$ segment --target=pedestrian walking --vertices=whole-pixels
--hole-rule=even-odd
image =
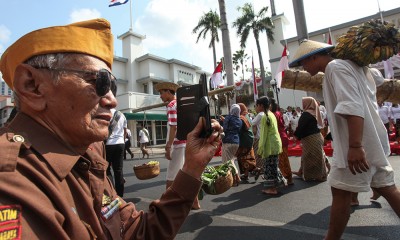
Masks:
[[[335,150],[335,155],[328,179],[332,193],[332,203],[330,217],[329,229],[325,240],[340,239],[344,231],[350,216],[351,192],[368,192],[371,187],[386,199],[400,218],[400,192],[394,183],[394,172],[387,158],[390,153],[390,147],[386,130],[378,114],[376,94],[376,84],[373,76],[380,77],[383,84],[383,78],[378,70],[359,66],[350,60],[334,59],[330,53],[335,46],[311,40],[303,40],[290,63],[290,67],[301,66],[313,76],[319,72],[325,73],[323,84],[323,95],[333,139],[333,146]]]

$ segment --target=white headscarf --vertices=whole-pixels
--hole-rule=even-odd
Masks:
[[[237,104],[233,104],[231,107],[230,111],[230,115],[234,115],[235,116],[240,117],[240,106]]]

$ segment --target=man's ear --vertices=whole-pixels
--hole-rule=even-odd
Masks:
[[[45,76],[37,69],[27,64],[21,64],[16,67],[13,86],[15,91],[19,98],[20,103],[22,103],[28,107],[35,111],[43,111],[46,107],[46,101],[42,92],[43,86],[42,86],[45,81]]]

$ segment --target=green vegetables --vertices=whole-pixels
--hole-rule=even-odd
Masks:
[[[234,176],[236,173],[235,169],[230,161],[228,161],[228,162],[218,166],[207,166],[201,176],[201,179],[203,183],[203,185],[198,197],[200,199],[202,199],[204,194],[204,188],[207,188],[210,193],[216,194],[215,184],[217,179],[221,177],[227,176],[230,171]]]
[[[159,162],[157,161],[152,160],[154,161],[150,161],[146,164],[149,165],[155,165],[159,164]]]

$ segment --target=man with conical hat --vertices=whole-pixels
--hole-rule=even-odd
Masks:
[[[63,26],[58,26],[41,29],[26,34],[10,46],[1,56],[0,67],[4,80],[14,90],[17,114],[7,127],[0,128],[0,209],[1,215],[0,236],[10,236],[17,239],[174,239],[189,212],[202,184],[200,178],[205,167],[212,158],[220,140],[218,136],[222,130],[218,123],[213,122],[214,132],[207,141],[199,137],[205,123],[203,118],[188,136],[190,142],[186,149],[188,160],[177,174],[174,182],[158,201],[151,202],[149,212],[138,211],[133,203],[128,203],[118,196],[111,182],[106,175],[107,163],[105,156],[103,140],[108,136],[108,128],[112,117],[111,109],[116,107],[117,101],[112,91],[117,82],[111,71],[113,59],[113,39],[109,22],[104,19],[95,19]]]
[[[387,200],[397,215],[400,217],[400,192],[397,188],[394,181],[394,172],[388,160],[390,152],[390,147],[386,130],[378,114],[376,95],[376,86],[384,82],[381,74],[376,71],[367,67],[361,67],[349,60],[334,59],[330,54],[334,46],[310,40],[304,40],[300,45],[289,66],[292,67],[301,66],[313,76],[319,72],[325,72],[325,77],[323,83],[323,95],[333,139],[334,156],[330,173],[328,179],[332,193],[332,203],[329,228],[325,240],[340,239],[344,231],[350,216],[351,193],[366,192],[370,191],[370,186]]]
[[[162,82],[155,85],[156,90],[160,93],[160,97],[163,102],[168,102],[167,109],[167,137],[165,149],[165,156],[167,160],[169,160],[166,176],[166,187],[167,189],[172,185],[177,174],[182,167],[185,161],[185,156],[186,140],[180,140],[176,138],[177,128],[177,105],[175,93],[180,86],[176,84],[171,82]],[[199,200],[196,198],[193,204],[192,209],[196,210],[200,208]]]

